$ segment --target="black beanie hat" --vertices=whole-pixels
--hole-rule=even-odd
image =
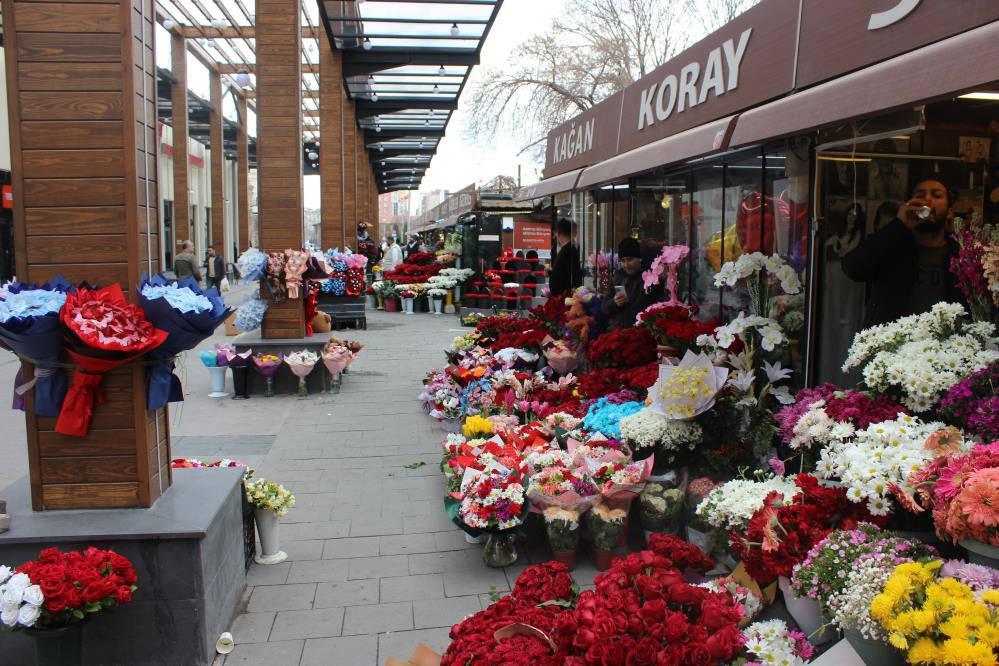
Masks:
[[[618,255],[619,259],[632,258],[641,258],[641,249],[639,241],[631,237],[626,237],[620,241],[618,248]]]

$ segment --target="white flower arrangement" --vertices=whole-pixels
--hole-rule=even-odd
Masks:
[[[886,516],[892,509],[890,483],[904,488],[909,475],[922,467],[925,462],[933,457],[933,452],[923,447],[930,435],[944,428],[944,424],[937,422],[925,422],[908,415],[900,415],[897,419],[873,424],[866,429],[857,431],[854,436],[843,440],[835,440],[820,452],[816,474],[828,486],[845,488],[848,499],[855,503],[866,502],[868,510],[875,516]]]
[[[841,592],[833,593],[829,598],[827,608],[831,615],[831,620],[842,629],[856,630],[869,640],[887,641],[887,634],[878,622],[872,619],[869,612],[873,599],[884,591],[884,586],[894,570],[894,565],[886,561],[867,557],[856,560],[846,571],[846,582]]]
[[[440,271],[438,275],[454,280],[456,284],[461,284],[474,274],[473,269],[445,268]]]
[[[763,271],[779,281],[784,294],[797,294],[801,289],[801,283],[796,271],[778,255],[767,256],[759,252],[754,252],[747,254],[742,254],[735,262],[726,262],[715,276],[714,284],[718,287],[726,286],[733,287],[739,282],[747,279]]]
[[[927,412],[945,393],[967,375],[999,359],[999,343],[995,325],[989,322],[969,323],[964,319],[966,312],[962,304],[938,303],[927,313],[904,317],[892,322],[871,327],[856,334],[843,367],[844,373],[862,367],[865,385],[875,391],[898,396],[904,405],[917,412]]]
[[[772,477],[763,481],[735,479],[727,482],[713,489],[696,507],[696,514],[705,518],[711,526],[728,530],[741,528],[745,526],[757,510],[761,508],[767,495],[774,491],[782,493],[786,501],[798,495],[800,490],[793,482],[783,477]]]
[[[423,291],[428,296],[432,298],[442,299],[446,297],[448,292],[447,289],[424,285],[428,287]]]
[[[854,426],[848,422],[838,422],[829,417],[824,408],[826,403],[823,399],[810,404],[808,410],[799,419],[793,428],[793,436],[788,445],[795,450],[808,449],[829,444],[835,441],[841,441],[852,437],[855,431]]]
[[[295,496],[280,484],[261,478],[244,484],[247,500],[256,508],[273,511],[278,518],[285,516],[290,508],[295,506]]]
[[[753,623],[742,632],[745,643],[745,650],[753,655],[752,663],[762,666],[803,666],[808,662],[799,655],[800,648],[785,622],[781,620],[770,620]]]
[[[654,412],[647,407],[620,420],[621,437],[636,449],[656,447],[660,450],[668,451],[693,450],[703,437],[702,428],[695,422],[669,419]]]
[[[39,586],[32,583],[27,575],[23,573],[13,573],[9,567],[0,564],[0,628],[5,627],[11,630],[29,628],[35,625],[41,613],[44,596]]]

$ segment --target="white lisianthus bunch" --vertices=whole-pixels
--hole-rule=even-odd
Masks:
[[[895,561],[885,558],[863,557],[853,562],[846,571],[845,582],[841,592],[834,592],[829,598],[827,607],[832,616],[832,620],[842,629],[854,629],[870,640],[887,641],[887,635],[880,623],[872,619],[869,612],[873,599],[884,591],[884,586],[896,566]]]
[[[897,396],[904,405],[917,412],[927,412],[953,386],[969,374],[999,359],[999,340],[994,324],[984,321],[969,323],[964,319],[966,309],[960,304],[938,303],[927,313],[904,317],[890,323],[874,326],[859,332],[854,339],[843,367],[844,373],[862,367],[865,384],[873,390]]]
[[[744,527],[758,509],[762,508],[765,499],[768,494],[775,491],[783,494],[786,501],[800,494],[800,489],[791,481],[782,477],[772,477],[762,481],[757,481],[737,479],[729,481],[711,490],[696,508],[696,514],[705,518],[711,526],[728,530]]]
[[[753,655],[752,663],[762,666],[805,666],[812,653],[804,640],[804,635],[799,632],[792,633],[783,620],[770,620],[753,623],[742,632],[746,651]],[[808,651],[806,655],[800,654],[803,650]]]
[[[747,254],[742,254],[735,262],[726,262],[715,276],[714,284],[718,287],[726,286],[733,287],[740,281],[746,280],[763,271],[780,282],[781,288],[785,294],[797,294],[801,289],[801,283],[796,271],[778,255],[767,256],[759,252],[755,252]]]
[[[655,447],[665,451],[678,451],[685,448],[692,450],[701,440],[703,433],[697,422],[669,419],[652,411],[648,408],[645,408],[620,420],[620,425],[622,438],[627,441],[636,449]]]
[[[0,564],[0,628],[6,628],[10,630],[24,629],[34,626],[41,614],[44,597],[40,587],[32,583],[27,575],[23,573],[13,573],[9,567]]]
[[[834,440],[820,452],[816,473],[826,486],[846,488],[847,498],[855,503],[866,502],[868,510],[875,516],[884,516],[891,512],[890,484],[897,484],[904,488],[909,475],[922,467],[934,454],[923,446],[929,436],[945,427],[940,422],[925,422],[908,415],[900,415],[897,419],[873,424],[866,429],[857,431],[852,438]]]
[[[264,509],[272,511],[280,518],[286,515],[289,509],[295,506],[295,496],[278,483],[261,478],[245,484],[245,488],[247,500],[256,508]]]

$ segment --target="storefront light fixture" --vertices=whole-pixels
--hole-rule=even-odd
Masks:
[[[366,37],[363,41],[362,44],[362,48],[365,50],[371,50],[372,48],[372,44],[369,38]]]
[[[439,68],[438,72],[438,76],[445,76],[446,74],[446,70],[445,68],[442,64]]]
[[[309,159],[314,161],[314,160],[318,159],[319,155],[316,151],[312,150],[313,151],[309,151],[308,156]]]
[[[440,90],[439,86],[436,84],[435,83],[432,90],[433,94],[439,94]]]
[[[162,24],[163,28],[168,31],[172,31],[176,27],[177,23],[173,20],[168,18],[163,21]]]
[[[980,100],[989,101],[999,101],[999,91],[978,91],[959,96],[960,99]]]
[[[452,37],[457,37],[460,33],[459,27],[458,26],[456,22],[454,22],[451,27],[450,29],[450,33]]]
[[[871,162],[873,158],[853,157],[841,157],[835,156],[819,155],[816,159],[823,161],[846,162]]]
[[[240,71],[235,77],[235,81],[237,85],[241,88],[246,88],[251,85],[251,81],[249,73],[245,71]]]
[[[378,100],[378,96],[376,92],[372,92],[371,97],[371,101],[373,102],[377,102]]]

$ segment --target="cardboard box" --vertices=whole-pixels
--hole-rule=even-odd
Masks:
[[[440,666],[442,657],[423,644],[420,644],[414,651],[407,661],[390,657],[386,660],[386,666]]]
[[[225,327],[225,332],[226,336],[235,336],[240,334],[240,331],[236,328],[234,324],[236,316],[236,312],[234,312],[224,321]]]

